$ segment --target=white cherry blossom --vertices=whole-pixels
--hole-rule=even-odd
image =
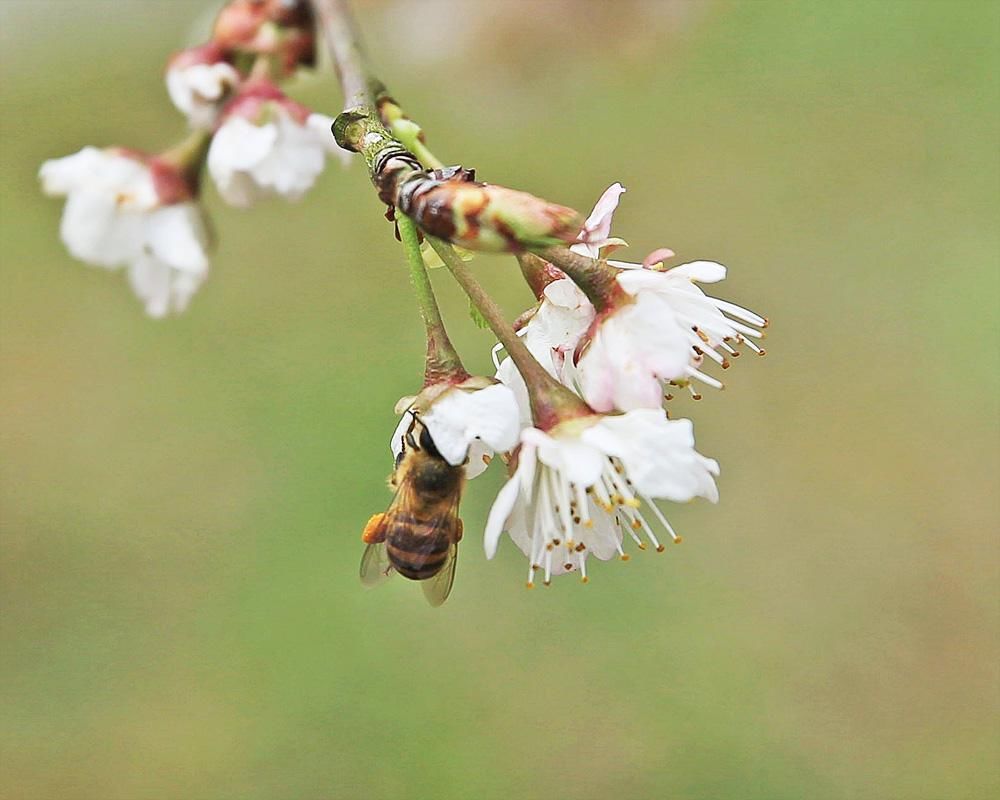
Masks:
[[[595,415],[562,422],[546,433],[534,427],[522,431],[515,472],[497,496],[488,518],[484,541],[487,558],[495,556],[501,534],[506,531],[529,560],[528,585],[533,585],[536,572],[542,571],[546,585],[554,575],[578,571],[586,581],[586,557],[591,553],[603,561],[617,555],[624,557],[623,541],[625,532],[644,550],[641,533],[659,550],[664,549],[646,516],[651,516],[675,542],[680,540],[654,501],[659,498],[682,503],[699,496],[716,503],[718,496],[714,478],[719,472],[717,463],[694,450],[693,426],[689,420],[668,420],[663,409],[641,409],[618,415]]]
[[[578,391],[595,410],[604,411],[659,407],[663,403],[663,383],[688,387],[696,399],[700,397],[691,385],[692,378],[717,389],[723,384],[702,370],[705,358],[715,361],[723,368],[729,368],[729,355],[738,355],[738,344],[760,354],[764,352],[753,340],[761,338],[767,320],[741,306],[705,295],[695,282],[716,283],[726,276],[726,267],[711,261],[697,261],[664,270],[661,263],[675,254],[664,247],[649,254],[641,264],[607,259],[608,254],[626,242],[610,236],[612,217],[625,188],[616,182],[602,194],[571,251],[596,259],[606,259],[607,264],[618,271],[615,282],[622,291],[588,336],[582,339],[573,359],[566,360],[559,378]]]
[[[222,122],[215,134],[208,155],[208,168],[223,198],[232,205],[246,207],[263,198],[277,196],[290,200],[300,199],[313,185],[324,168],[328,155],[336,154],[344,163],[350,156],[336,145],[331,132],[332,118],[312,112],[286,97],[272,84],[259,82],[245,86],[239,96],[224,109]]]
[[[43,189],[49,195],[67,197],[60,227],[61,238],[71,254],[82,261],[110,269],[127,268],[130,283],[150,316],[159,317],[183,310],[208,273],[207,240],[199,208],[183,184],[183,179],[156,160],[121,151],[86,147],[74,155],[46,161],[39,170]]]

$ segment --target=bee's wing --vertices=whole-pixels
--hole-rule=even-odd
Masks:
[[[389,560],[385,542],[367,544],[362,557],[359,571],[362,584],[367,587],[373,587],[383,582],[393,575],[395,571]]]
[[[458,543],[452,543],[445,564],[438,573],[431,578],[421,582],[422,589],[425,597],[429,604],[434,607],[439,607],[445,602],[451,592],[454,581],[457,563]]]

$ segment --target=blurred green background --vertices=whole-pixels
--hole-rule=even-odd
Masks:
[[[998,794],[998,368],[999,6],[992,2],[650,2],[363,3],[358,13],[377,65],[444,159],[586,211],[611,181],[628,186],[616,223],[638,257],[657,246],[730,266],[720,293],[772,318],[767,359],[744,356],[727,374],[727,391],[672,406],[695,419],[700,450],[722,461],[722,502],[670,509],[685,545],[593,567],[590,586],[566,578],[547,590],[523,590],[524,558],[509,542],[487,563],[478,533],[502,476],[496,468],[472,484],[463,505],[467,534],[453,598],[435,611],[403,580],[368,594],[356,580],[362,523],[386,504],[393,402],[419,385],[423,341],[398,249],[362,169],[329,169],[305,202],[237,211],[205,191],[218,240],[210,278],[182,318],[149,321],[120,275],[74,263],[57,238],[61,202],[40,196],[37,165],[90,144],[163,148],[183,132],[160,81],[168,52],[203,38],[210,19],[202,2],[3,2],[0,177],[2,520],[0,786],[3,797],[114,800],[341,798],[984,798]],[[468,367],[488,371],[491,338],[468,322],[464,301],[443,272],[434,275]],[[478,257],[475,267],[513,317],[530,302],[509,257]],[[325,70],[290,87],[292,95],[330,113],[338,109],[338,91]]]

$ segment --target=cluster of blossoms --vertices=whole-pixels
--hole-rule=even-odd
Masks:
[[[296,200],[312,187],[331,153],[345,160],[351,156],[336,146],[330,134],[331,118],[314,112],[285,95],[278,84],[315,61],[315,32],[310,4],[294,0],[235,0],[219,11],[209,42],[175,54],[166,65],[166,88],[171,101],[186,117],[191,134],[178,145],[154,155],[123,147],[86,147],[73,155],[44,162],[39,175],[46,194],[67,197],[60,228],[61,237],[71,255],[87,263],[112,269],[127,268],[129,282],[150,316],[159,317],[183,311],[208,273],[208,237],[199,198],[205,166],[224,201],[244,208],[270,195]]]
[[[603,194],[570,250],[590,269],[572,277],[551,263],[531,256],[522,257],[522,268],[539,301],[518,320],[518,336],[529,354],[562,389],[554,398],[538,380],[526,379],[512,355],[497,360],[501,345],[494,349],[497,383],[478,377],[480,391],[467,380],[444,392],[445,381],[419,403],[421,418],[442,454],[452,465],[466,464],[468,478],[476,476],[493,452],[502,452],[511,476],[493,504],[485,529],[485,553],[492,558],[505,531],[529,560],[528,586],[540,571],[547,586],[555,575],[576,572],[586,581],[588,554],[604,561],[616,556],[626,560],[625,542],[662,551],[661,535],[681,541],[655,501],[686,502],[698,497],[717,502],[718,463],[696,452],[691,420],[669,418],[664,406],[669,387],[691,387],[692,379],[719,389],[723,384],[700,370],[707,358],[725,369],[742,348],[764,354],[754,340],[762,339],[767,320],[735,304],[706,295],[696,283],[715,283],[725,278],[725,266],[702,260],[665,268],[672,251],[656,250],[640,264],[607,259],[607,255],[626,242],[610,236],[611,218],[625,189],[616,183]],[[398,454],[406,416],[391,440],[393,452]]]
[[[207,238],[198,196],[206,170],[226,203],[244,208],[267,196],[298,200],[312,187],[330,154],[360,153],[404,249],[428,337],[424,386],[396,406],[401,418],[389,444],[398,468],[410,448],[432,468],[401,493],[412,506],[376,515],[366,528],[362,578],[376,580],[397,570],[421,580],[440,574],[446,577],[428,596],[442,603],[454,574],[454,550],[463,532],[456,506],[465,478],[474,478],[495,460],[507,465],[508,480],[496,498],[485,526],[485,553],[492,559],[505,532],[528,559],[528,584],[575,572],[586,582],[589,556],[626,559],[628,542],[662,551],[665,540],[681,541],[657,502],[717,501],[718,463],[696,451],[692,422],[669,417],[663,405],[677,388],[722,387],[709,362],[724,370],[742,350],[759,353],[766,320],[741,306],[705,294],[699,285],[720,282],[726,267],[704,260],[668,267],[673,251],[656,249],[638,264],[609,258],[627,243],[611,235],[612,218],[625,189],[617,182],[604,192],[589,217],[520,191],[476,181],[474,170],[441,164],[427,148],[420,128],[402,112],[364,65],[344,0],[231,0],[217,16],[210,41],[172,56],[166,70],[167,94],[188,120],[190,135],[176,146],[152,155],[125,148],[88,148],[41,165],[43,190],[67,198],[60,231],[72,256],[108,268],[127,267],[129,281],[151,317],[183,310],[208,273]],[[495,377],[473,376],[465,370],[444,329],[427,272],[431,248],[467,293],[479,320],[489,325],[501,343],[494,349]],[[512,327],[482,288],[453,244],[465,251],[513,252],[537,301]],[[335,121],[285,96],[278,83],[314,64],[317,16],[321,21],[348,105]],[[447,515],[435,510],[441,494],[449,494]],[[452,555],[448,570],[440,566],[446,551]]]

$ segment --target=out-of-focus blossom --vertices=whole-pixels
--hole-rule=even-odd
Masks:
[[[315,62],[315,38],[313,17],[309,0],[231,0],[220,11],[213,26],[212,41],[225,50],[234,54],[267,58],[282,75],[291,75],[298,66],[312,66]]]
[[[271,81],[258,79],[245,84],[238,95],[224,108],[222,121],[213,138],[208,157],[208,168],[223,198],[232,205],[246,207],[265,197],[278,196],[291,200],[298,200],[311,188],[324,168],[327,156],[336,153],[342,162],[351,157],[337,146],[330,131],[333,119],[316,113],[288,98]]]
[[[188,119],[191,127],[209,130],[214,129],[221,106],[240,81],[240,76],[236,69],[226,60],[220,47],[215,42],[182,51],[173,56],[168,63],[165,80],[171,101]]]
[[[61,238],[71,254],[84,262],[112,269],[126,267],[131,285],[150,316],[159,317],[183,310],[207,274],[206,236],[199,208],[194,201],[195,188],[184,173],[158,157],[149,157],[123,150],[86,147],[74,155],[44,162],[39,173],[46,194],[67,197],[60,227]]]

